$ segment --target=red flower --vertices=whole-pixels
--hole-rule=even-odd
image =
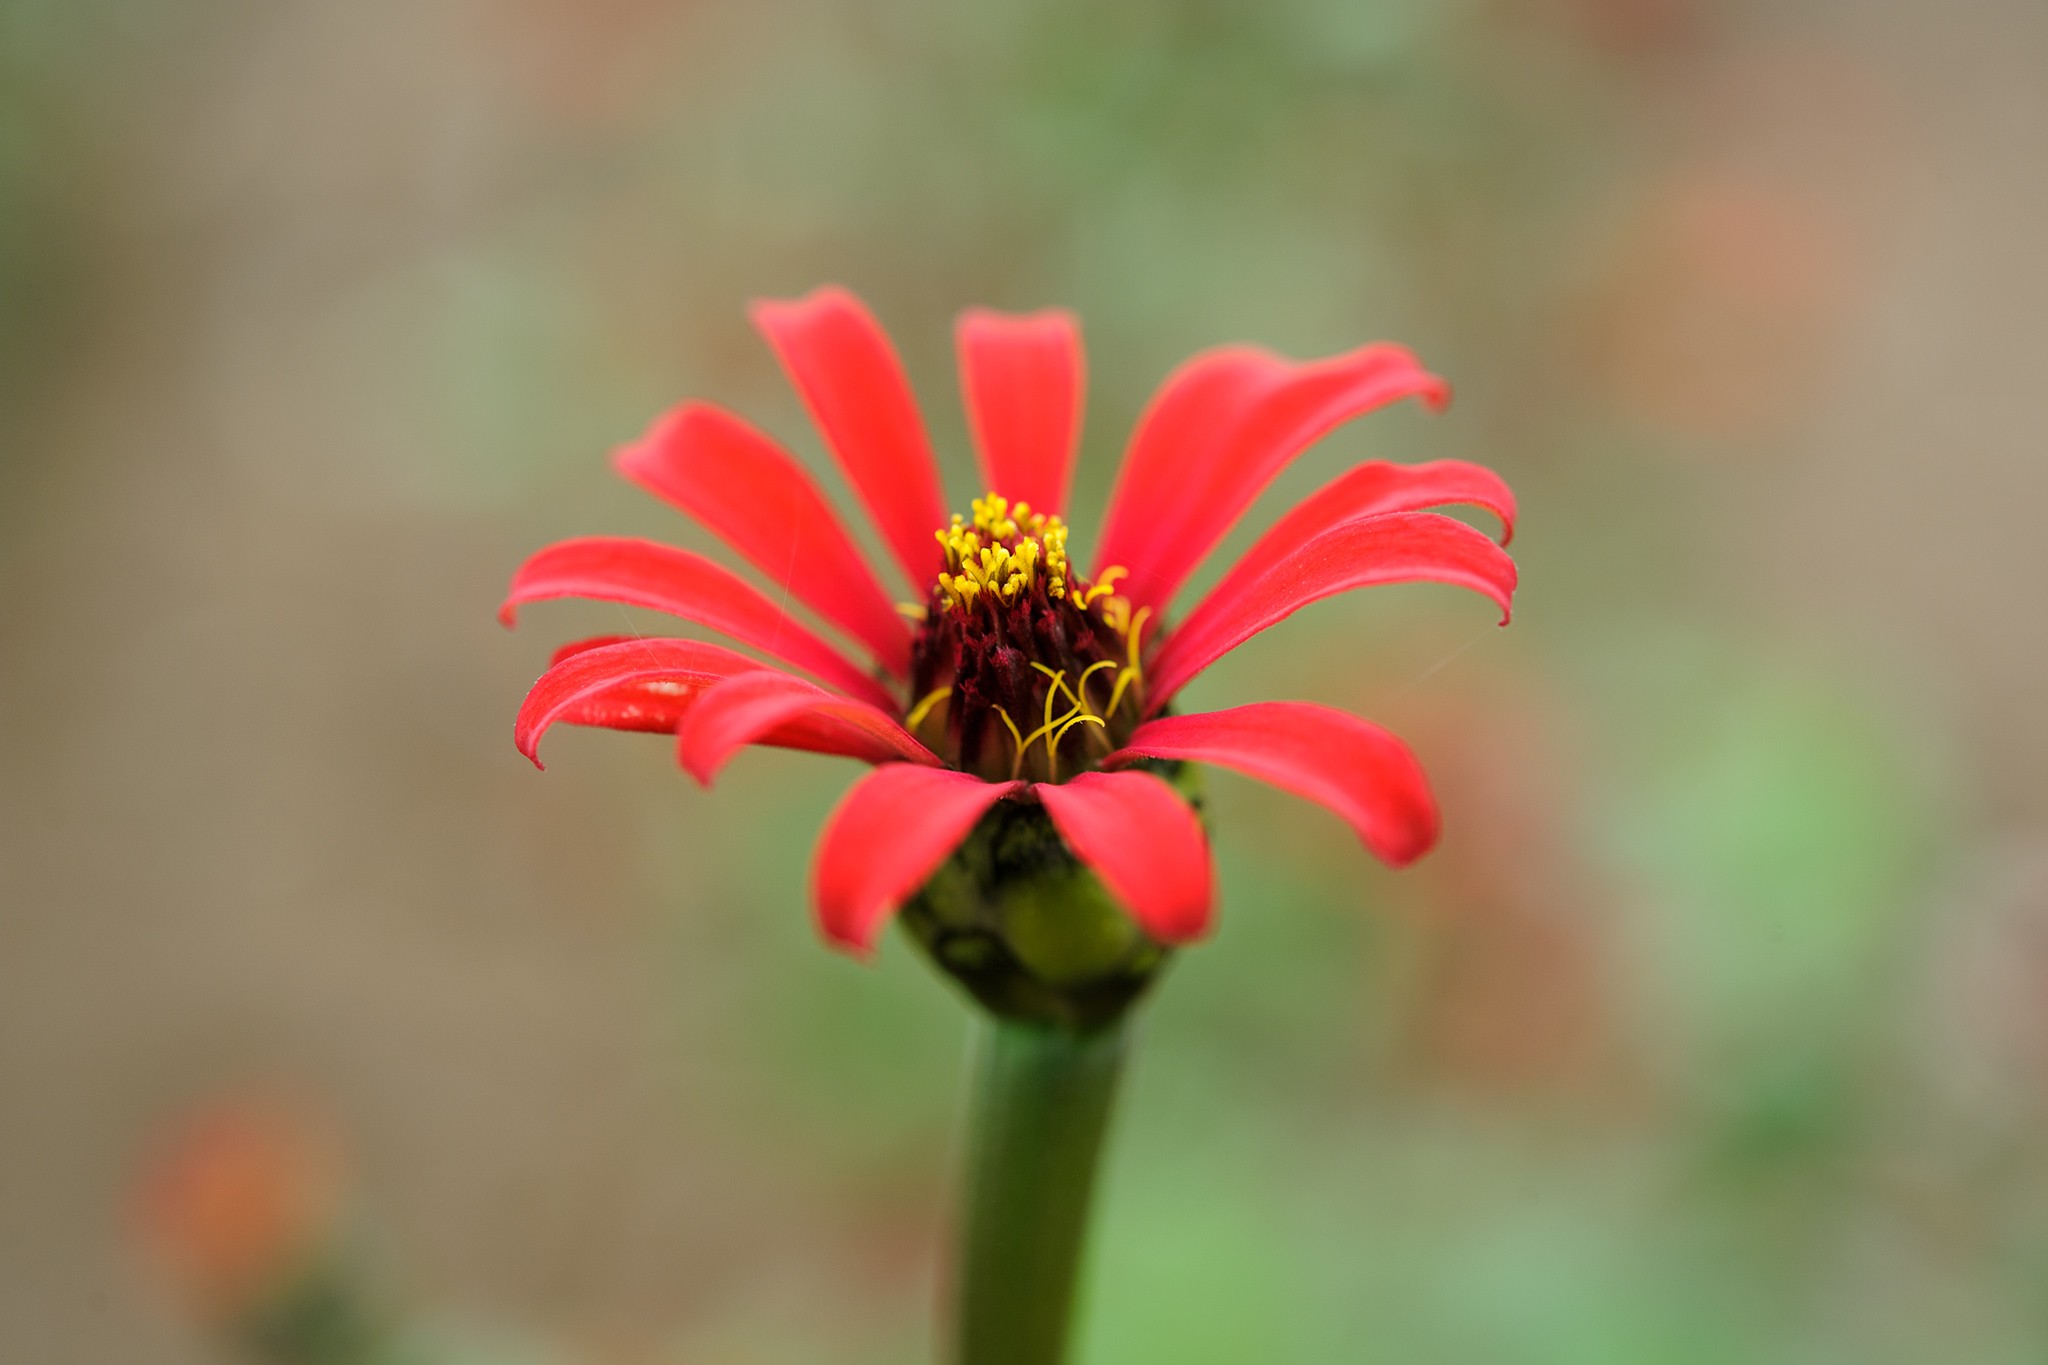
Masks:
[[[1468,463],[1362,464],[1310,496],[1264,535],[1200,603],[1166,625],[1174,595],[1260,492],[1298,454],[1338,424],[1409,396],[1440,408],[1449,390],[1399,346],[1375,345],[1305,364],[1241,345],[1201,353],[1168,378],[1139,423],[1110,502],[1094,573],[1068,560],[1064,507],[1080,424],[1084,367],[1077,321],[1060,311],[1017,316],[970,310],[956,329],[964,393],[989,494],[950,519],[919,411],[889,340],[854,296],[829,287],[798,301],[757,304],[753,313],[919,600],[898,608],[802,465],[771,439],[720,408],[685,402],[615,458],[626,478],[687,513],[869,656],[860,663],[734,573],[683,549],[627,538],[583,538],[543,549],[516,573],[501,616],[537,599],[575,596],[658,608],[780,660],[816,682],[707,642],[607,637],[567,645],[526,697],[515,741],[534,762],[541,735],[557,721],[677,734],[681,764],[705,784],[743,745],[766,744],[853,757],[876,765],[831,815],[815,857],[814,896],[822,930],[833,943],[862,953],[997,803],[1038,804],[1073,857],[1091,869],[1153,939],[1171,945],[1200,938],[1212,919],[1212,890],[1205,834],[1167,776],[1184,761],[1231,767],[1328,806],[1385,862],[1403,866],[1434,844],[1438,816],[1422,770],[1403,743],[1373,724],[1317,704],[1274,701],[1206,714],[1164,715],[1176,692],[1224,654],[1307,604],[1352,587],[1431,580],[1471,587],[1509,613],[1517,570],[1504,549],[1515,519],[1513,494],[1493,472]],[[1477,505],[1501,518],[1502,545],[1431,507]]]

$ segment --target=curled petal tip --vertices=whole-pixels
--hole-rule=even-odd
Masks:
[[[874,945],[828,939],[828,946],[862,966],[872,968],[878,960],[878,954]]]
[[[857,933],[842,925],[823,925],[821,935],[829,947],[863,966],[872,967],[878,959],[877,944],[880,930],[891,916],[883,915],[867,933]]]
[[[1141,726],[1113,759],[1120,764],[1140,756],[1213,765],[1234,770],[1320,804],[1346,821],[1367,849],[1393,867],[1407,866],[1436,842],[1440,817],[1424,771],[1410,748],[1383,728],[1332,708],[1301,702],[1264,702],[1218,712],[1195,713],[1158,719]]]
[[[758,324],[766,320],[781,317],[791,312],[828,302],[837,303],[856,300],[849,290],[835,283],[825,283],[817,286],[807,292],[788,297],[758,296],[747,301],[746,307],[749,318]]]
[[[1370,412],[1414,396],[1436,409],[1449,401],[1449,384],[1423,368],[1411,350],[1391,343],[1375,343],[1320,360],[1296,362],[1255,347],[1222,347],[1197,356],[1169,376],[1139,421],[1112,493],[1096,562],[1123,565],[1131,575],[1126,596],[1136,605],[1162,608],[1274,477],[1331,430]]]
[[[1435,846],[1435,837],[1419,845],[1412,850],[1383,855],[1382,860],[1386,866],[1395,871],[1403,870],[1417,862]]]
[[[790,615],[785,606],[715,561],[694,552],[653,541],[627,537],[589,536],[560,542],[532,555],[516,574],[508,599],[519,604],[570,597],[609,602],[663,612],[725,634],[813,673],[849,694],[887,705],[891,696],[866,669]]]
[[[936,768],[940,761],[886,711],[788,676],[764,670],[752,676],[730,678],[709,689],[677,728],[677,753],[682,766],[705,786],[743,746],[756,743],[775,743],[856,758],[875,764],[901,760]]]
[[[1229,575],[1163,642],[1148,667],[1148,707],[1155,713],[1185,684],[1221,656],[1306,605],[1340,592],[1383,584],[1430,581],[1464,587],[1482,595],[1508,615],[1518,577],[1513,561],[1485,532],[1438,512],[1403,511],[1360,516],[1341,522],[1250,573]]]
[[[734,673],[764,668],[760,663],[718,646],[675,638],[600,637],[570,643],[557,650],[549,668],[535,683],[522,704],[514,728],[515,748],[541,768],[537,751],[550,727],[559,722],[647,732],[672,732],[703,690]]]

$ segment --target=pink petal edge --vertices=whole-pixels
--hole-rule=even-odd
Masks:
[[[1237,560],[1212,592],[1226,592],[1285,558],[1295,548],[1342,523],[1366,516],[1460,505],[1478,506],[1500,519],[1503,529],[1498,541],[1504,548],[1512,542],[1517,512],[1513,490],[1489,468],[1464,461],[1444,460],[1411,465],[1379,461],[1363,462],[1307,496],[1279,520]]]

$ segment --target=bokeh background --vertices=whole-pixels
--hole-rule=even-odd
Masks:
[[[816,943],[802,898],[811,832],[853,769],[768,751],[700,792],[651,738],[561,730],[542,776],[512,751],[510,717],[555,641],[621,627],[615,608],[543,606],[508,634],[491,617],[510,568],[544,541],[593,531],[705,540],[609,475],[606,452],[682,396],[714,396],[764,423],[840,487],[742,306],[837,279],[863,293],[898,338],[961,501],[972,479],[949,354],[960,307],[1070,305],[1086,319],[1092,377],[1075,541],[1086,544],[1131,418],[1181,356],[1235,338],[1303,355],[1402,339],[1459,387],[1450,415],[1381,414],[1326,440],[1265,498],[1254,523],[1356,458],[1478,458],[1522,495],[1519,619],[1505,632],[1467,595],[1410,587],[1320,605],[1200,680],[1191,707],[1289,695],[1347,705],[1409,737],[1439,782],[1447,836],[1418,870],[1387,874],[1329,816],[1227,774],[1211,783],[1224,918],[1155,999],[1111,1159],[1083,1357],[1088,1363],[2022,1362],[2048,1355],[2048,554],[2047,10],[2035,0],[1214,0],[1016,5],[618,0],[0,0],[0,1359],[205,1363],[222,1349],[154,1292],[124,1231],[135,1165],[166,1122],[225,1087],[284,1093],[328,1116],[388,1272],[424,1308],[575,1360],[876,1365],[929,1358],[970,1018],[897,940],[870,970]]]

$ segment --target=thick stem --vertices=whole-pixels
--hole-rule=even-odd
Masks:
[[[952,1365],[1058,1365],[1066,1359],[1072,1309],[1083,1255],[1094,1176],[1126,1049],[1124,1022],[1083,1034],[996,1018],[987,1025],[981,1042],[972,1111],[965,1223],[957,1271]]]

